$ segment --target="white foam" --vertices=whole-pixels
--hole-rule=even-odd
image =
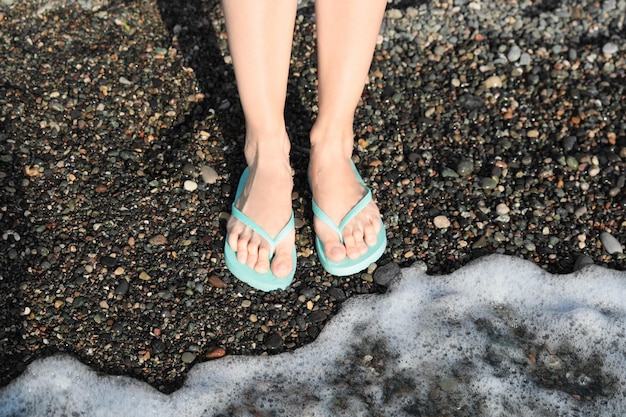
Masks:
[[[182,389],[168,396],[130,378],[98,375],[69,356],[56,356],[32,363],[21,377],[0,392],[0,416],[147,416],[287,415],[308,416],[432,415],[537,416],[623,416],[626,412],[626,340],[626,273],[593,266],[571,275],[550,275],[529,262],[505,256],[490,256],[447,276],[429,276],[420,268],[407,268],[386,294],[354,297],[344,304],[340,313],[331,320],[316,342],[292,352],[269,357],[228,357],[194,366]],[[574,368],[566,378],[570,386],[558,389],[537,381],[550,378],[550,372],[576,357],[575,365],[595,363],[588,375]],[[599,381],[606,391],[585,401],[584,388]]]

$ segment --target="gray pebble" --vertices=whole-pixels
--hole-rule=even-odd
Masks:
[[[603,53],[607,55],[611,55],[615,54],[618,50],[618,46],[614,43],[612,42],[608,42],[603,46],[602,51]]]
[[[519,46],[515,45],[513,45],[510,49],[507,55],[507,59],[511,62],[515,62],[520,59],[522,52]]]
[[[401,276],[401,271],[399,265],[393,262],[389,263],[376,269],[373,277],[374,281],[378,284],[386,287],[395,280]]]
[[[623,253],[623,250],[621,245],[617,239],[607,232],[601,232],[600,239],[605,250],[610,254]]]
[[[129,284],[127,280],[126,279],[122,279],[120,283],[116,288],[115,290],[115,294],[120,295],[124,295],[128,292],[129,286]]]
[[[457,172],[459,176],[465,176],[469,175],[473,172],[474,168],[474,164],[473,161],[469,160],[461,160],[457,166],[456,171]]]
[[[191,352],[184,352],[181,358],[183,362],[189,364],[195,361],[197,355]]]
[[[593,265],[594,263],[592,258],[586,255],[580,255],[576,260],[574,267],[574,271],[577,271],[589,265]]]

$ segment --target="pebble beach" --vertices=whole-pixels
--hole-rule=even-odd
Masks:
[[[243,169],[243,124],[220,4],[216,1],[0,0],[0,387],[12,382],[33,360],[65,351],[97,371],[137,378],[164,393],[176,391],[193,365],[228,355],[269,355],[297,349],[314,341],[347,299],[359,294],[384,293],[389,280],[401,269],[422,261],[430,275],[448,274],[487,254],[503,254],[525,259],[553,274],[567,274],[591,264],[625,272],[626,213],[626,0],[586,1],[391,1],[388,5],[369,76],[355,120],[355,164],[374,193],[384,217],[389,245],[381,260],[360,274],[338,278],[322,271],[313,244],[311,195],[307,185],[308,133],[316,112],[315,29],[313,3],[302,2],[296,22],[286,116],[292,147],[298,262],[294,283],[285,291],[261,293],[237,281],[223,266],[224,231],[238,178]]]

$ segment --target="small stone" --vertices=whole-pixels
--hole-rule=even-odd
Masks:
[[[163,235],[161,234],[153,236],[149,239],[149,243],[156,246],[161,245],[167,244],[168,242],[167,238]]]
[[[197,355],[191,352],[184,352],[181,358],[183,362],[189,364],[195,361]]]
[[[246,308],[250,307],[252,304],[253,303],[249,300],[245,300],[241,303],[241,307]]]
[[[147,281],[151,280],[151,276],[149,274],[144,271],[142,271],[141,273],[140,271],[139,278],[140,280]]]
[[[618,46],[614,43],[612,42],[608,42],[603,46],[602,51],[603,53],[607,55],[611,55],[615,54],[618,50]]]
[[[527,66],[531,64],[531,55],[525,52],[523,53],[522,53],[520,57],[519,64],[523,66]]]
[[[481,178],[480,185],[483,190],[493,190],[498,185],[498,181],[496,178],[490,177],[486,177],[482,179]]]
[[[474,168],[474,164],[473,161],[465,159],[465,160],[460,161],[458,165],[457,164],[456,172],[457,172],[459,176],[464,176],[462,177],[469,175],[473,172]]]
[[[521,50],[519,46],[515,45],[513,45],[510,49],[507,55],[507,59],[511,62],[515,62],[520,59],[522,51]]]
[[[387,287],[392,282],[397,279],[401,276],[401,270],[398,264],[391,262],[375,270],[373,278],[376,283],[383,286]]]
[[[401,19],[403,15],[401,10],[397,9],[391,9],[386,12],[387,18],[395,20],[400,19]]]
[[[195,181],[191,180],[186,180],[183,186],[185,190],[191,192],[195,191],[198,187],[198,185]]]
[[[493,75],[485,80],[484,84],[486,89],[497,88],[501,88],[503,85],[502,81],[500,77],[496,75]]]
[[[509,207],[504,203],[501,203],[496,206],[496,213],[499,215],[505,215],[509,213],[510,211]]]
[[[120,295],[125,295],[128,291],[129,287],[129,283],[126,279],[122,279],[120,283],[116,288],[115,290],[115,294]]]
[[[597,176],[600,172],[600,168],[597,166],[591,166],[588,171],[589,175],[592,177],[593,177]]]
[[[437,228],[442,229],[450,227],[451,223],[449,219],[444,215],[438,215],[440,216],[436,216],[433,220],[433,223]]]
[[[226,355],[226,350],[220,347],[209,347],[205,355],[205,358],[210,360],[220,358]]]
[[[527,137],[532,138],[537,138],[539,135],[539,131],[535,129],[532,129],[527,132]]]
[[[621,245],[617,239],[607,232],[601,232],[600,239],[604,248],[607,252],[607,253],[611,254],[624,253]]]
[[[342,301],[346,299],[345,291],[341,290],[343,289],[331,287],[333,288],[329,288],[328,293],[331,297],[338,301]]]
[[[283,341],[280,335],[276,333],[272,333],[266,338],[265,343],[267,347],[268,348],[273,350],[274,349],[278,349],[282,347],[283,343]]]
[[[227,285],[222,279],[215,275],[211,275],[208,280],[210,285],[217,288],[225,288],[228,286]]]
[[[118,267],[114,270],[113,274],[117,276],[122,275],[125,271],[123,267]]]
[[[573,170],[577,170],[579,164],[575,157],[571,156],[569,156],[566,158],[566,162],[567,166]]]
[[[576,271],[580,270],[589,265],[593,265],[594,263],[592,258],[586,255],[580,255],[576,260],[574,267],[574,271]]]
[[[218,176],[217,172],[212,167],[205,165],[203,165],[200,170],[203,181],[208,184],[212,184],[216,183]]]

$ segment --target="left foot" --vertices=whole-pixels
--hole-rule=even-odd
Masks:
[[[337,146],[327,146],[321,142],[311,146],[309,174],[314,199],[319,206],[337,226],[352,208],[360,201],[367,192],[356,176],[351,163],[351,154],[346,151],[342,152]],[[377,235],[381,228],[380,213],[376,204],[372,201],[347,224],[342,233],[343,237],[343,245],[336,231],[314,216],[314,228],[317,236],[322,242],[328,259],[339,262],[346,258],[357,259],[368,251],[368,246],[376,245]]]

